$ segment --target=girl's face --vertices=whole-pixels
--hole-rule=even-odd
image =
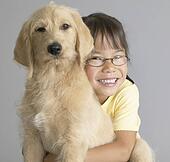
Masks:
[[[120,66],[117,66],[112,63],[111,60],[106,60],[104,64],[102,66],[96,67],[92,66],[87,63],[86,67],[85,68],[87,75],[88,78],[96,94],[99,99],[99,101],[101,104],[110,96],[115,94],[120,86],[125,80],[127,75],[127,62],[124,64]],[[104,38],[102,42],[100,41],[102,40],[100,36],[98,36],[95,43],[95,51],[92,55],[93,59],[94,57],[99,58],[117,58],[114,56],[125,56],[125,53],[123,49],[121,50],[115,49],[111,47],[108,43],[108,41]]]

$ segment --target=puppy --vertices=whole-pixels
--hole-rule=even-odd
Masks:
[[[84,62],[93,48],[93,40],[88,29],[82,21],[79,13],[75,10],[68,7],[60,6],[53,3],[42,8],[37,11],[24,23],[17,40],[14,52],[14,59],[19,63],[27,67],[28,71],[28,76],[25,89],[25,93],[19,110],[19,114],[23,125],[23,153],[25,162],[42,162],[46,152],[56,154],[56,162],[83,162],[88,149],[96,146],[111,142],[114,138],[113,125],[110,118],[101,108],[99,103],[87,78],[84,69]],[[131,157],[132,161],[139,162],[152,162],[147,159],[137,161],[136,158],[143,156],[146,149],[141,151],[144,147],[148,148],[143,141],[138,145],[139,149],[134,150]]]

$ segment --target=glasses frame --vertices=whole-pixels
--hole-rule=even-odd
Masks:
[[[123,64],[119,64],[119,65],[114,63],[114,60],[116,60],[116,58],[107,58],[96,56],[97,57],[95,58],[100,58],[102,62],[102,64],[101,65],[97,65],[97,66],[90,63],[90,60],[94,58],[96,57],[93,57],[92,57],[86,60],[86,64],[87,64],[94,67],[99,67],[104,65],[107,60],[111,60],[112,64],[116,66],[121,66],[125,64],[129,61],[129,58],[127,56],[117,55],[115,56],[119,56],[121,58],[126,58],[126,60]]]

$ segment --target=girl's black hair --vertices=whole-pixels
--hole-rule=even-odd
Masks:
[[[102,42],[104,37],[105,37],[108,42],[108,44],[112,47],[116,49],[121,49],[123,48],[128,59],[129,60],[128,54],[129,52],[128,44],[126,38],[125,32],[124,31],[123,26],[120,21],[113,17],[103,13],[95,13],[88,15],[89,16],[82,17],[83,21],[87,26],[88,27],[95,42],[98,35],[99,34],[101,34]],[[135,82],[127,75],[126,79],[127,79],[133,83]],[[111,40],[112,42],[109,41]]]
[[[117,49],[122,49],[122,47],[125,51],[126,56],[128,56],[128,45],[126,39],[125,33],[122,25],[120,21],[119,21],[115,18],[110,16],[103,13],[95,13],[93,14],[88,15],[90,16],[82,17],[82,18],[84,22],[88,27],[94,39],[94,43],[95,42],[98,35],[99,34],[101,34],[102,38],[102,40],[104,36],[108,42],[109,43],[111,47],[113,47]],[[110,43],[109,39],[113,41]]]

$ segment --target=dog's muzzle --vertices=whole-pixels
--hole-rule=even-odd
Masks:
[[[58,42],[54,42],[56,43],[53,43],[49,45],[48,46],[47,48],[48,52],[54,56],[56,56],[60,54],[62,49],[62,47]]]

